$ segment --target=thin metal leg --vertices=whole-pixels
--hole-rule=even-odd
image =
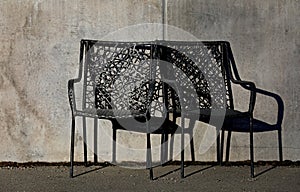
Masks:
[[[152,166],[149,170],[150,178],[149,176],[150,180],[153,180],[153,170]]]
[[[219,165],[221,161],[220,158],[220,136],[217,130],[216,133],[217,135],[216,136],[217,140],[216,138],[216,144],[217,158],[217,162]]]
[[[223,163],[223,158],[224,144],[224,134],[225,130],[223,129],[222,128],[221,135],[221,142],[220,157],[220,164],[222,167]]]
[[[193,133],[189,133],[190,139],[190,144],[191,158],[192,162],[195,162],[195,155],[194,146]]]
[[[194,145],[193,134],[193,130],[195,125],[195,121],[192,121],[191,123],[191,119],[189,125],[188,129],[188,133],[190,138],[190,146],[191,158],[192,162],[195,162],[195,154]]]
[[[116,139],[117,130],[114,126],[113,128],[113,144],[112,148],[113,146],[112,159],[112,163],[116,163],[116,141],[117,137]]]
[[[75,117],[72,118],[71,133],[71,144],[70,159],[70,177],[73,178],[73,172],[74,156],[74,147],[75,131]]]
[[[83,117],[83,141],[84,155],[84,165],[87,166],[88,166],[87,161],[87,141],[86,137],[87,139],[86,134],[86,117]]]
[[[97,145],[98,147],[97,142],[98,144],[97,140],[98,141],[97,137],[98,139],[98,119],[96,118],[94,118],[94,163],[95,165],[98,161],[98,154],[97,156],[98,152],[98,148]]]
[[[181,178],[184,178],[184,125],[185,125],[184,121],[184,117],[182,117],[181,120]]]
[[[163,165],[165,161],[165,157],[164,159],[165,155],[165,145],[164,147],[165,139],[165,134],[161,134],[161,165]]]
[[[254,156],[253,141],[253,126],[252,119],[250,119],[250,153],[251,169],[251,177],[254,178]]]
[[[151,146],[151,142],[150,133],[147,133],[147,159],[146,157],[147,161],[146,159],[147,163],[146,161],[147,166],[146,166],[150,173],[150,180],[153,180],[153,175],[152,160]]]
[[[231,137],[231,133],[233,132],[229,131],[228,130],[227,135],[226,150],[226,157],[225,162],[228,163],[229,161],[230,151]]]
[[[278,130],[278,140],[279,154],[279,161],[282,162],[283,160],[282,144],[282,134],[281,130]]]

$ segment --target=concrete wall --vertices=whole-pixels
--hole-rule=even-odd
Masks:
[[[169,24],[177,26],[190,32],[200,39],[224,39],[230,41],[241,77],[255,82],[257,86],[277,93],[282,96],[285,104],[285,113],[283,127],[284,157],[287,159],[295,160],[300,158],[299,147],[300,149],[300,130],[297,124],[300,122],[299,97],[299,93],[300,87],[299,83],[300,61],[299,47],[300,27],[299,13],[300,3],[298,0],[282,1],[262,1],[258,0],[252,1],[241,0],[237,1],[228,0],[222,1],[215,1],[205,0],[193,1],[169,1],[168,8],[168,20]],[[257,143],[256,157],[259,159],[269,159],[276,158],[276,135],[258,134],[254,141]],[[262,97],[258,97],[256,107],[256,116],[267,120],[270,122],[276,122],[271,113],[276,110],[274,103]],[[238,153],[232,154],[233,159],[247,158],[248,152],[245,147],[245,141],[248,141],[248,136],[242,137],[238,136],[233,138],[233,143]],[[244,108],[244,100],[239,98],[246,95],[239,91],[235,98],[241,102],[235,104],[240,108]]]
[[[41,0],[5,0],[0,2],[0,128],[0,161],[16,161],[20,162],[33,161],[68,161],[70,140],[70,112],[67,96],[67,80],[77,76],[78,68],[79,40],[83,38],[100,39],[110,33],[126,26],[144,23],[162,23],[162,5],[161,0],[122,0],[118,1],[104,0],[77,0],[71,1],[55,0],[51,1]],[[299,26],[300,8],[298,0],[283,1],[279,0],[255,0],[251,1],[243,0],[185,0],[168,0],[167,5],[167,23],[183,29],[201,40],[227,40],[231,43],[241,76],[245,79],[254,81],[258,86],[280,94],[285,102],[285,114],[283,126],[284,159],[295,160],[300,160],[300,130],[298,125],[300,121],[299,101],[300,87],[298,83],[300,81]],[[277,158],[277,151],[276,134],[258,134],[255,138],[256,154],[256,160],[272,160]],[[234,134],[232,144],[232,160],[242,160],[249,159],[248,140],[247,135]],[[110,122],[102,122],[104,128],[99,130],[99,155],[102,160],[111,160]],[[271,114],[276,108],[273,102],[269,101],[262,97],[258,97],[256,116],[271,122],[275,121]],[[126,133],[119,133],[120,143],[127,146],[137,145],[142,149],[145,145],[143,135]],[[118,148],[118,160],[126,160],[143,161],[145,157],[144,153],[125,152]],[[206,153],[201,154],[197,151],[196,158],[201,161],[207,161],[215,160],[215,150],[213,146]],[[82,152],[80,131],[76,132],[76,160],[82,157]],[[240,101],[235,104],[240,108],[245,108],[245,100],[240,98],[248,94],[237,90],[236,98]],[[197,129],[195,143],[199,146],[202,131],[206,127]],[[146,37],[155,39],[158,34],[147,33]],[[159,143],[159,138],[153,138],[155,143]]]

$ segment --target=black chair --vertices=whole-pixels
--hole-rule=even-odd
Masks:
[[[156,77],[157,67],[150,59],[154,57],[155,51],[155,44],[148,43],[120,42],[108,42],[89,40],[82,40],[80,50],[80,65],[78,78],[69,80],[68,85],[68,90],[69,100],[72,112],[71,139],[70,166],[70,176],[73,177],[74,154],[75,126],[75,117],[83,117],[83,129],[84,161],[87,166],[87,159],[86,120],[87,117],[94,119],[94,161],[97,162],[97,139],[98,119],[106,119],[112,121],[113,137],[113,152],[112,163],[116,162],[116,134],[118,129],[136,132],[146,133],[146,143],[147,147],[146,158],[146,166],[150,171],[150,178],[153,179],[152,159],[150,134],[159,134],[164,135],[175,132],[178,127],[175,122],[168,120],[168,111],[161,104],[164,98],[162,92],[163,83]],[[76,105],[75,89],[74,85],[82,83],[83,91],[82,104],[81,108]],[[159,104],[155,104],[157,100]]]
[[[226,162],[229,158],[230,140],[232,132],[246,132],[250,134],[250,149],[251,171],[251,177],[254,177],[254,164],[253,133],[257,132],[278,131],[279,160],[282,161],[282,154],[281,127],[283,116],[284,107],[283,102],[279,95],[257,88],[253,82],[243,81],[239,76],[238,72],[229,42],[221,41],[206,41],[202,42],[164,42],[164,46],[161,58],[167,62],[173,63],[174,67],[178,68],[185,73],[188,80],[192,82],[197,94],[180,95],[184,98],[180,100],[178,95],[173,94],[173,100],[177,101],[174,106],[174,117],[190,118],[208,123],[216,127],[216,139],[217,161],[222,165],[224,142],[224,132],[228,130]],[[277,119],[277,123],[272,125],[254,118],[253,117],[254,105],[255,107],[256,94],[262,94],[271,97],[277,101],[278,106]],[[244,112],[236,110],[234,106],[232,89],[231,84],[235,84],[239,85],[243,88],[250,91],[249,110]],[[179,74],[174,73],[172,80],[177,81],[185,82]],[[183,166],[184,158],[182,150],[182,177],[184,177],[184,171]],[[187,108],[184,109],[179,105],[183,105]],[[198,105],[197,110],[192,107]],[[191,128],[195,125],[192,121]],[[186,114],[182,117],[182,112]]]
[[[254,83],[250,82],[242,81],[239,75],[231,49],[228,42],[226,46],[227,50],[228,58],[232,71],[228,68],[228,73],[230,78],[233,83],[241,85],[245,89],[250,91],[250,95],[249,108],[247,112],[242,112],[233,110],[227,111],[222,129],[221,153],[223,156],[224,140],[224,132],[227,131],[228,133],[227,137],[226,158],[227,163],[229,159],[230,145],[231,136],[232,132],[236,132],[249,133],[250,139],[250,151],[251,173],[251,178],[255,177],[254,170],[254,148],[253,133],[258,132],[264,132],[277,131],[278,137],[279,161],[282,162],[283,160],[282,145],[282,125],[284,110],[284,103],[279,95],[268,91],[257,88]],[[277,103],[277,111],[270,111],[270,113],[274,113],[277,117],[277,121],[275,124],[271,124],[258,119],[254,118],[253,113],[254,112],[256,96],[258,94],[263,95],[275,100]]]
[[[97,119],[107,119],[112,121],[113,129],[113,140],[116,141],[116,134],[118,129],[147,133],[147,167],[150,171],[150,178],[153,179],[150,134],[162,134],[162,160],[166,154],[166,144],[169,133],[173,136],[177,133],[181,133],[181,177],[184,177],[184,134],[190,134],[190,143],[193,161],[195,160],[193,142],[193,123],[198,120],[211,124],[216,127],[217,161],[221,163],[223,158],[224,131],[228,131],[227,156],[228,161],[231,131],[250,132],[250,146],[251,176],[254,177],[253,133],[259,131],[266,131],[277,130],[279,135],[279,142],[280,160],[282,160],[281,127],[283,115],[283,102],[278,95],[256,88],[254,83],[240,80],[229,42],[224,41],[184,42],[175,41],[133,42],[105,42],[89,40],[81,40],[79,77],[69,81],[68,87],[69,99],[72,112],[71,151],[71,171],[69,175],[73,176],[75,117],[81,116],[83,120],[84,160],[87,163],[86,130],[86,117],[94,118],[96,135],[98,126]],[[276,125],[271,125],[253,118],[253,112],[257,92],[275,98],[278,104],[278,120]],[[250,91],[249,111],[243,112],[234,109],[231,83],[237,84]],[[83,90],[82,109],[77,109],[73,84],[78,83],[83,79]],[[185,117],[192,121],[190,128],[184,128]],[[116,145],[113,141],[113,162],[116,162]],[[176,126],[175,119],[181,117],[181,126]],[[219,131],[222,130],[221,147]],[[156,112],[160,112],[161,116],[155,116]],[[159,105],[152,105],[158,100]],[[96,153],[93,160],[97,161]],[[172,113],[173,119],[168,119]],[[155,61],[160,60],[166,63]]]

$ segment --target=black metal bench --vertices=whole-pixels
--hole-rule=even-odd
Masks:
[[[82,40],[80,50],[80,67],[78,79],[69,80],[68,87],[69,100],[72,112],[71,143],[71,153],[70,157],[71,165],[70,175],[73,176],[75,117],[79,116],[83,117],[84,162],[87,162],[86,130],[85,125],[86,117],[94,118],[95,131],[98,127],[97,119],[107,119],[112,121],[113,129],[113,139],[116,140],[116,129],[147,133],[147,167],[150,171],[150,178],[153,179],[150,134],[162,134],[162,147],[168,139],[168,135],[181,134],[181,176],[184,177],[184,134],[189,133],[192,157],[195,161],[192,136],[193,126],[184,129],[184,119],[189,118],[194,122],[198,120],[214,125],[217,129],[217,160],[222,162],[224,130],[229,131],[228,142],[232,131],[250,132],[251,175],[254,176],[253,165],[253,131],[263,131],[278,130],[279,136],[280,161],[282,160],[281,139],[281,126],[283,115],[283,103],[278,95],[257,89],[254,83],[240,80],[229,43],[224,41],[196,42],[157,41],[147,42],[107,42],[91,40]],[[261,93],[275,98],[278,103],[278,121],[276,125],[270,125],[253,118],[253,114],[256,93]],[[244,88],[250,90],[251,95],[249,105],[249,111],[241,112],[234,109],[231,83],[239,84]],[[74,85],[79,82],[83,83],[82,109],[77,108],[75,98]],[[176,125],[174,120],[181,116],[181,126]],[[219,131],[222,127],[222,143],[220,147]],[[116,154],[116,143],[113,141],[113,155]],[[114,155],[112,160],[116,162],[116,156]],[[229,151],[229,141],[226,149]],[[240,127],[235,126],[237,121]],[[95,163],[98,156],[95,154]],[[172,114],[173,119],[168,118]]]

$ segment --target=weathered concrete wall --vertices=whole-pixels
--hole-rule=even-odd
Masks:
[[[143,23],[162,22],[162,8],[160,0],[122,0],[118,1],[104,0],[45,1],[40,0],[9,1],[5,0],[0,2],[0,128],[0,161],[68,161],[69,154],[70,126],[70,110],[68,105],[66,84],[67,80],[77,76],[78,68],[79,40],[83,38],[101,39],[109,33],[126,26]],[[299,102],[300,87],[298,83],[300,79],[299,28],[299,1],[261,0],[250,1],[187,0],[188,1],[169,0],[167,4],[168,24],[179,27],[191,33],[201,40],[227,40],[231,42],[241,76],[245,79],[255,81],[258,87],[265,88],[281,95],[285,102],[285,115],[283,129],[284,159],[296,160],[300,159],[300,130],[298,125],[300,121]],[[276,134],[259,134],[255,137],[256,155],[257,160],[268,160],[277,158]],[[243,160],[248,159],[248,136],[235,134],[233,140],[232,160]],[[104,121],[105,134],[99,133],[99,154],[103,160],[110,160],[111,145],[109,123]],[[269,121],[274,121],[271,111],[275,110],[274,103],[270,102],[264,98],[258,98],[256,115]],[[144,135],[134,135],[127,133],[120,133],[120,142],[130,146],[137,144],[142,148],[144,147]],[[118,159],[139,161],[144,159],[144,154],[124,153],[119,149]],[[197,154],[197,160],[215,160],[215,151],[213,147],[206,154]],[[76,137],[77,151],[77,157],[82,157],[81,137],[78,133]],[[236,97],[238,99],[247,94],[242,92],[237,92]],[[149,33],[144,35],[151,39],[157,35]],[[244,100],[235,104],[243,109]],[[158,138],[154,138],[156,143],[160,142]],[[202,136],[200,130],[196,135]],[[200,143],[196,139],[196,146]]]
[[[241,77],[246,80],[254,81],[258,87],[266,89],[277,93],[282,96],[285,106],[283,129],[284,158],[293,160],[300,159],[300,130],[298,124],[300,121],[299,98],[300,84],[299,86],[300,60],[300,27],[299,13],[300,2],[292,0],[285,1],[275,0],[260,1],[260,0],[249,1],[243,0],[234,1],[234,0],[215,1],[207,0],[191,0],[185,1],[176,0],[168,2],[168,24],[177,26],[193,34],[199,39],[224,40],[230,41]],[[277,159],[276,146],[276,134],[258,134],[255,138],[256,147],[256,159]],[[277,109],[274,102],[258,96],[256,107],[256,116],[267,120],[270,122],[275,122],[275,118],[271,114]],[[232,147],[236,153],[232,153],[232,158],[237,160],[248,156],[247,144],[248,140],[248,135],[242,136],[236,133],[233,137]],[[235,96],[237,101],[242,101],[235,104],[239,108],[247,109],[243,98],[246,94],[242,92],[238,92]]]
[[[161,22],[161,5],[159,1],[133,0],[113,1],[109,0],[95,1],[65,1],[57,0],[53,1],[31,0],[24,1],[0,1],[0,39],[1,43],[0,98],[1,107],[0,116],[0,146],[0,161],[67,161],[69,154],[70,111],[67,96],[67,80],[76,77],[78,72],[79,41],[83,38],[99,39],[111,32],[123,27],[145,22]],[[83,149],[78,147],[79,153]]]

